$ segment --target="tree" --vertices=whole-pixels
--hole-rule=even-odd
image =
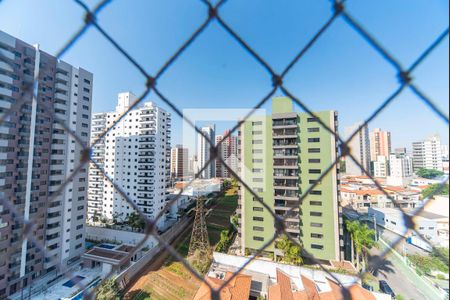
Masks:
[[[450,185],[446,184],[441,188],[441,184],[437,183],[438,184],[433,184],[428,187],[422,191],[422,196],[423,198],[427,198],[431,196],[438,195],[448,195],[449,193],[449,186]]]
[[[282,250],[284,255],[282,259],[285,262],[291,264],[299,265],[303,264],[303,259],[301,255],[301,248],[297,245],[292,242],[287,236],[288,235],[284,235],[276,242],[275,247],[278,249]]]
[[[422,168],[423,169],[419,169],[416,173],[417,176],[424,178],[431,179],[444,175],[445,174],[441,171],[436,170],[432,169],[428,169]]]
[[[121,299],[120,294],[121,291],[116,282],[115,279],[109,279],[103,283],[99,288],[96,297],[97,300],[119,300]]]
[[[145,222],[138,213],[134,212],[133,212],[129,214],[126,219],[126,223],[133,229],[140,229],[142,230],[145,226]]]
[[[375,243],[374,236],[375,238],[375,230],[371,229],[365,224],[361,225],[359,221],[355,220],[355,221],[346,220],[345,224],[347,229],[350,234],[355,249],[356,255],[356,259],[357,269],[360,269],[361,256],[362,256],[363,268],[364,269],[366,260],[367,250],[371,248]]]
[[[220,240],[217,245],[215,250],[218,252],[222,252],[226,253],[230,245],[231,240],[230,237],[230,231],[227,229],[225,229],[221,231],[220,236]]]

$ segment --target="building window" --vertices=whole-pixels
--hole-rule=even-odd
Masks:
[[[260,231],[260,232],[264,231],[264,227],[257,226],[253,226],[253,230],[256,231]]]
[[[312,227],[318,228],[322,228],[324,226],[322,225],[324,224],[320,223],[311,222],[310,225]]]
[[[308,159],[308,162],[311,163],[319,163],[322,161],[319,159],[315,158],[313,159]]]
[[[323,250],[324,246],[322,245],[315,244],[311,244],[311,248],[314,249]]]
[[[323,234],[313,233],[311,233],[311,238],[323,239],[321,238],[323,238]]]
[[[308,153],[320,153],[320,148],[309,148],[308,151]]]
[[[319,119],[315,117],[309,117],[311,118],[307,118],[307,122],[309,123],[313,122],[317,122]]]
[[[314,190],[309,193],[312,195],[322,195],[322,191]]]
[[[263,210],[263,208],[261,207],[253,207],[253,211],[255,211],[262,212]]]
[[[254,235],[253,240],[258,241],[264,241],[264,238],[263,237],[255,236]]]
[[[308,138],[308,142],[313,143],[320,142],[320,138]]]
[[[322,206],[322,202],[320,201],[310,201],[310,205],[313,206]]]
[[[264,220],[264,218],[262,217],[253,217],[253,221],[263,222]]]
[[[263,182],[263,178],[253,178],[252,181],[255,182]]]
[[[321,170],[319,169],[309,169],[309,174],[321,174]]]
[[[308,130],[308,132],[312,133],[321,131],[320,130],[320,128],[319,127],[313,127],[315,128],[310,128],[306,129]]]
[[[322,213],[320,212],[316,212],[312,211],[311,213],[310,211],[310,216],[321,217],[322,215]]]

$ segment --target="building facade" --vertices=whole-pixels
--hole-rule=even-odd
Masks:
[[[387,158],[390,154],[392,150],[391,141],[391,133],[387,131],[383,131],[379,128],[375,128],[370,134],[370,149],[371,161],[376,161],[378,158],[378,156],[383,156]]]
[[[229,129],[222,135],[217,135],[215,139],[216,147],[220,142],[219,151],[219,155],[232,170],[236,173],[238,172],[238,150],[237,152],[238,146],[238,137],[229,134]],[[216,177],[227,178],[231,177],[231,173],[229,171],[220,161],[216,161]]]
[[[440,137],[436,135],[430,137],[424,141],[416,142],[412,143],[413,153],[413,168],[414,172],[415,172],[423,168],[436,170],[443,171],[442,153]]]
[[[134,202],[148,218],[152,219],[164,208],[170,183],[170,151],[171,129],[171,115],[151,102],[145,103],[141,106],[128,112],[119,122],[115,122],[121,115],[125,113],[136,99],[132,93],[128,92],[118,94],[118,104],[114,112],[95,114],[93,118],[92,136],[97,138],[104,125],[108,128],[114,125],[93,148],[93,155],[96,162],[101,162],[100,166],[104,171]],[[99,176],[100,170],[95,165],[91,165],[89,180],[89,205],[88,216],[90,221],[100,217],[112,220],[124,221],[134,210],[115,188],[111,182],[105,177]],[[164,217],[157,223],[157,227],[164,227],[165,221]]]
[[[364,167],[362,168],[357,164],[347,155],[345,161],[346,163],[346,174],[351,175],[366,175],[364,169],[370,172],[370,161],[371,157],[370,150],[370,143],[368,125],[362,127],[348,144],[351,152],[354,158]],[[351,126],[345,128],[345,135],[347,139],[356,131],[358,130],[362,123],[358,123]]]
[[[214,178],[216,174],[215,168],[216,164],[214,160],[206,165],[209,161],[211,157],[211,143],[215,144],[215,125],[210,126],[206,126],[201,128],[202,135],[199,133],[197,137],[197,150],[196,148],[197,156],[197,160],[195,168],[195,174],[201,171],[200,176],[201,178],[206,179]],[[209,140],[209,141],[204,137],[206,136]],[[202,170],[204,166],[206,166],[204,170]]]
[[[189,157],[188,148],[183,148],[183,146],[181,145],[177,145],[171,149],[170,171],[172,180],[173,179],[183,179],[183,178],[188,176],[189,168]]]
[[[387,156],[378,156],[375,161],[371,161],[372,167],[372,173],[374,177],[379,178],[385,178],[390,175],[389,174],[389,161]]]
[[[405,153],[398,153],[396,154],[391,154],[389,157],[389,166],[390,170],[389,175],[386,182],[388,185],[399,186],[406,186],[412,179],[413,173],[413,169],[412,158]]]
[[[0,31],[0,114],[3,114],[16,103],[22,99],[26,102],[15,112],[9,115],[0,126],[0,197],[5,198],[9,201],[20,216],[13,216],[12,212],[4,206],[0,206],[0,298],[4,298],[27,287],[35,279],[42,275],[63,272],[65,268],[78,260],[84,251],[87,187],[87,166],[83,166],[59,194],[55,194],[64,182],[80,164],[83,153],[83,147],[88,145],[89,140],[93,79],[93,74],[81,68],[76,68],[40,50],[38,45],[33,46]],[[24,224],[18,220],[32,220],[36,225],[32,230],[32,235],[45,245],[47,258],[29,239],[22,239]],[[35,87],[36,97],[30,92],[24,90],[23,83],[33,84],[33,78],[37,78]],[[71,131],[78,133],[81,144],[74,139],[57,120],[64,123]]]
[[[277,215],[286,219],[286,230],[303,244],[303,248],[320,260],[339,260],[341,256],[340,238],[342,234],[341,225],[340,208],[338,204],[338,169],[334,167],[300,204],[300,199],[305,192],[337,157],[336,139],[319,124],[315,118],[311,118],[308,114],[295,112],[290,98],[274,98],[272,105],[272,116],[254,116],[244,122],[239,130],[240,168],[241,177],[253,190]],[[240,227],[238,233],[240,237],[242,251],[255,251],[269,241],[275,233],[274,217],[241,185],[238,209]],[[337,114],[333,111],[316,113],[318,117],[334,131],[337,130]],[[273,243],[265,251],[277,252]]]

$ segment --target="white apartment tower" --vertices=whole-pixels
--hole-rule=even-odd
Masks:
[[[442,153],[440,138],[439,136],[435,135],[423,141],[417,142],[413,142],[412,146],[413,148],[413,168],[414,172],[415,172],[422,168],[431,169],[441,171],[443,170]]]
[[[214,145],[215,141],[215,125],[203,127],[202,126],[201,131],[203,135],[199,133],[197,137],[197,161],[196,166],[195,173],[198,173],[206,164],[210,160],[211,156],[211,145],[209,141],[204,137],[206,136]],[[200,177],[206,179],[214,178],[216,174],[215,169],[216,165],[214,160],[213,162],[209,163],[205,169],[201,172]]]
[[[87,189],[87,166],[82,166],[57,196],[56,193],[81,163],[85,147],[89,142],[93,80],[93,74],[81,68],[76,68],[40,50],[38,45],[33,46],[0,31],[0,115],[2,115],[16,103],[25,100],[15,113],[10,114],[0,125],[0,197],[6,199],[14,208],[10,210],[0,205],[0,299],[6,299],[11,295],[27,288],[37,278],[51,272],[60,273],[79,259],[84,250]],[[35,226],[31,227],[31,234],[46,247],[45,254],[23,235],[26,225],[20,220],[32,220]],[[36,76],[35,96],[24,88],[25,83],[32,85]],[[78,141],[69,134],[65,127],[76,133],[80,137]]]
[[[390,155],[389,160],[390,175],[387,178],[387,184],[394,186],[405,186],[411,181],[413,174],[413,169],[412,158],[405,153],[398,152]]]
[[[111,179],[122,188],[126,194],[141,210],[148,218],[155,218],[164,208],[167,196],[167,189],[170,183],[170,151],[171,129],[171,115],[151,102],[144,103],[143,105],[128,112],[120,121],[116,123],[117,119],[126,112],[136,99],[132,93],[127,92],[118,94],[118,104],[115,111],[94,115],[92,123],[92,135],[94,139],[104,129],[114,125],[93,148],[93,156]],[[108,219],[125,220],[134,210],[106,178],[99,176],[99,169],[91,168],[89,180],[89,221],[96,214]],[[158,227],[164,227],[165,219],[163,216],[158,223]]]
[[[380,155],[378,155],[376,160],[371,162],[373,168],[372,169],[372,173],[374,177],[381,178],[386,178],[389,174],[389,164],[388,157]]]
[[[370,143],[368,125],[362,127],[358,132],[353,138],[348,145],[350,148],[352,154],[355,158],[366,170],[370,172],[370,161],[371,157],[370,152]],[[348,156],[346,156],[346,174],[351,175],[366,175],[362,168],[361,168]],[[345,135],[347,139],[360,127],[362,123],[357,123],[345,128]]]

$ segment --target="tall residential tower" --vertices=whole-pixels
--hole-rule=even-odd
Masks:
[[[352,160],[350,156],[346,156],[345,160],[346,162],[346,174],[351,175],[366,175],[364,169],[370,172],[371,168],[370,163],[371,158],[370,149],[369,131],[367,125],[359,129],[361,127],[361,123],[357,123],[353,125],[345,128],[345,135],[347,140],[355,131],[359,130],[358,131],[351,141],[348,143],[351,153],[359,164],[361,164],[363,168],[362,168]]]
[[[439,171],[443,171],[442,151],[441,146],[440,137],[436,135],[430,137],[424,141],[416,142],[412,143],[413,153],[413,167],[414,173],[422,168],[438,170]]]
[[[136,99],[132,93],[127,92],[118,94],[118,104],[114,112],[102,113],[93,115],[92,134],[93,138],[97,137],[106,128],[115,125],[93,148],[93,157],[109,177],[124,190],[126,194],[142,211],[148,218],[154,218],[164,208],[167,196],[167,189],[170,183],[170,151],[171,129],[171,115],[151,102],[145,103],[139,107],[126,112]],[[99,170],[95,165],[91,164],[89,180],[89,208],[88,212],[89,220],[93,220],[95,215],[109,219],[125,220],[134,210],[129,204],[105,177],[99,175]],[[164,228],[166,218],[161,218],[157,225]],[[115,122],[124,112],[126,114],[119,122]]]
[[[286,218],[286,230],[301,242],[305,250],[322,260],[340,260],[342,256],[340,239],[342,234],[340,211],[338,200],[338,168],[333,168],[304,199],[300,201],[306,191],[337,157],[337,148],[335,137],[322,127],[317,120],[306,113],[294,112],[292,100],[288,98],[274,98],[272,105],[272,115],[251,117],[242,124],[239,134],[240,141],[241,177],[266,204],[279,216]],[[275,235],[274,217],[241,185],[238,209],[240,226],[239,231],[242,249],[252,252],[261,247]],[[337,131],[337,114],[333,111],[315,113],[332,131]],[[272,243],[265,251],[276,252]]]
[[[12,211],[0,205],[0,298],[3,299],[14,293],[24,289],[40,276],[51,272],[62,273],[67,266],[76,262],[84,251],[87,187],[87,166],[82,167],[56,197],[55,193],[80,164],[84,147],[89,143],[93,77],[91,73],[81,68],[76,68],[40,50],[38,45],[32,46],[5,33],[0,30],[0,115],[20,101],[25,100],[18,110],[7,117],[0,125],[0,196],[10,203],[20,216],[14,216]],[[23,236],[24,223],[18,220],[33,220],[34,226],[31,233],[36,239],[42,242],[47,249],[45,253],[38,250],[36,245]],[[38,78],[35,87],[37,98],[23,89],[23,82],[32,85],[34,76]],[[72,131],[77,133],[82,145],[71,136],[63,126],[58,123],[57,119]]]

